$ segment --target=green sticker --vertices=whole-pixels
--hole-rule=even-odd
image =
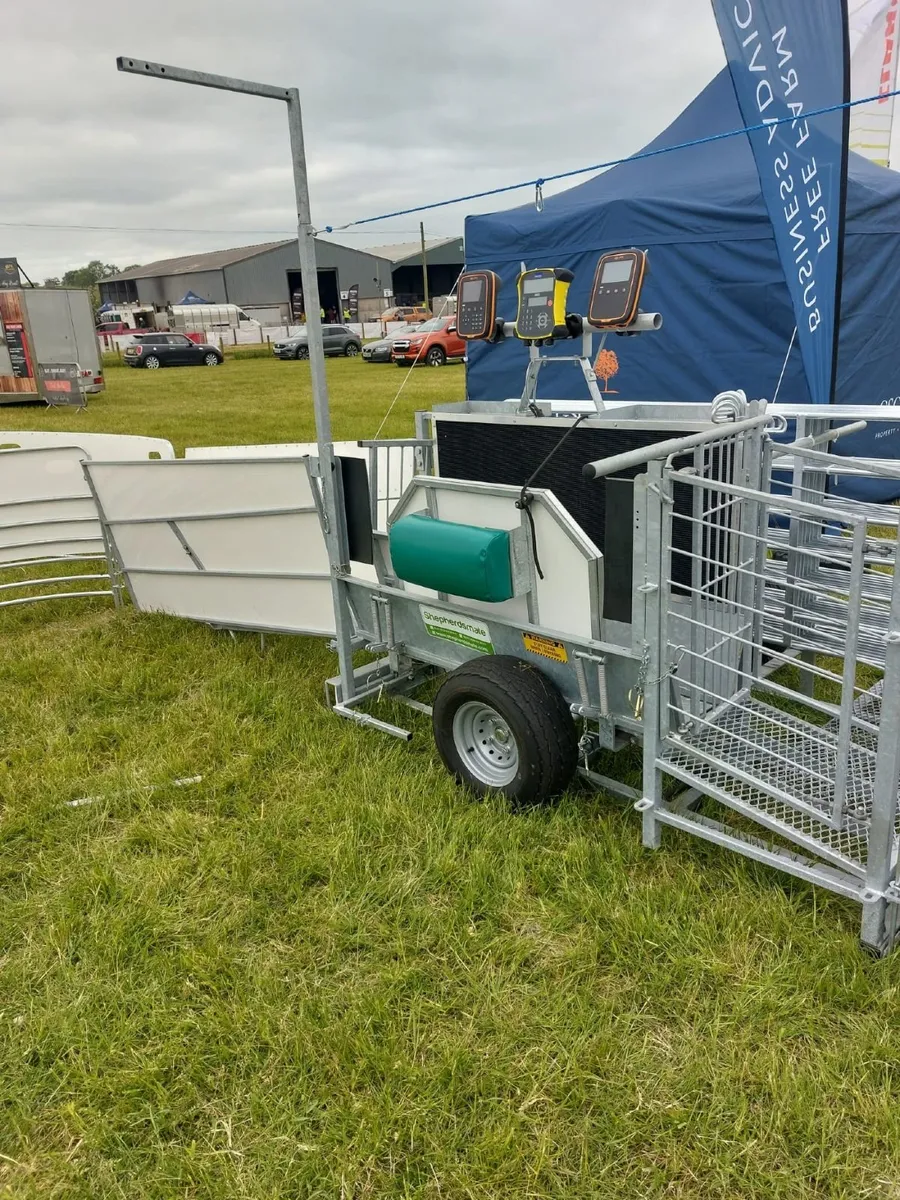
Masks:
[[[450,612],[420,605],[420,610],[426,631],[431,636],[456,643],[470,649],[486,654],[494,654],[489,628],[483,624]]]

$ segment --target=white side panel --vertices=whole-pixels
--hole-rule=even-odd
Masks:
[[[119,560],[127,571],[139,569],[167,569],[172,568],[185,569],[191,566],[191,561],[175,532],[167,522],[133,524],[116,524],[110,527]]]
[[[90,521],[52,521],[20,526],[15,525],[0,527],[0,548],[35,545],[53,541],[92,540],[102,541],[96,518]]]
[[[82,463],[85,457],[84,450],[71,444],[62,446],[29,449],[23,452],[11,450],[0,452],[0,504],[9,505],[23,500],[52,499],[67,499],[71,497],[90,497],[90,491],[84,478]]]
[[[83,472],[84,449],[71,444],[72,435],[59,435],[68,441],[33,448],[0,451],[0,564],[9,565],[34,559],[84,557],[104,558],[105,550],[97,509]]]
[[[596,637],[596,615],[600,606],[597,583],[600,552],[550,493],[540,489],[532,489],[532,507],[538,556],[544,578],[535,577],[539,624],[559,632],[587,638]],[[511,530],[520,527],[523,514],[514,506],[520,489],[497,486],[493,490],[503,494],[488,494],[474,490],[435,486],[430,489],[433,515],[443,520],[489,528]],[[497,614],[529,624],[526,596],[495,604],[459,597],[449,597],[466,610]],[[403,507],[405,513],[426,510],[428,498],[424,485],[417,485]],[[412,594],[434,596],[421,588],[405,585]]]
[[[137,607],[232,627],[325,635],[335,634],[328,560],[305,457],[273,459],[203,459],[148,462],[85,464]]]
[[[9,528],[30,525],[41,522],[59,520],[61,515],[60,501],[51,499],[35,499],[15,503],[0,501],[0,527]],[[68,520],[91,520],[97,523],[97,512],[95,503],[85,487],[85,496],[65,501],[64,517]]]
[[[277,458],[316,456],[318,451],[316,442],[299,443],[185,447],[184,459]],[[350,456],[365,457],[367,452],[359,447],[356,442],[334,442],[334,454]]]
[[[592,625],[592,597],[594,606],[599,602],[596,592],[596,564],[587,561],[576,543],[568,538],[548,508],[535,503],[533,511],[538,558],[544,578],[537,578],[537,589],[540,623],[550,628],[588,638],[596,635]]]
[[[171,443],[164,439],[131,435],[29,431],[0,431],[0,449],[35,449],[78,446],[91,458],[122,461],[150,458],[151,453],[165,459],[174,459],[175,453]]]
[[[152,523],[116,523],[113,530],[117,549],[123,560],[137,568],[183,567],[192,561],[182,542],[186,542],[205,569],[210,571],[285,572],[308,572],[328,574],[328,558],[317,512],[264,516],[207,518],[189,521],[175,521],[181,540],[168,522]]]
[[[416,471],[414,447],[384,447],[377,447],[377,479],[378,501],[376,513],[376,528],[386,530],[388,517]],[[228,446],[186,447],[185,459],[271,458],[317,456],[317,443],[301,443]],[[368,464],[370,451],[354,442],[336,442],[333,449],[336,455],[364,459]]]
[[[137,518],[169,519],[191,515],[220,515],[224,513],[248,513],[313,505],[313,495],[304,461],[194,461],[177,459],[171,462],[111,463],[92,462],[90,466],[91,479],[101,498],[106,520],[114,522]]]
[[[266,575],[222,576],[204,572],[176,575],[153,575],[134,571],[128,575],[137,607],[145,611],[161,611],[187,618],[232,627],[333,636],[335,632],[330,580],[326,579],[296,579]]]
[[[59,559],[64,560],[83,557],[94,558],[106,558],[103,541],[99,536],[95,538],[83,538],[64,541],[37,538],[6,547],[0,548],[0,563],[14,566],[19,563],[36,559]]]

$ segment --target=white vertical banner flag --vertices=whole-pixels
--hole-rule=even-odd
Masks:
[[[900,0],[849,0],[849,45],[851,56],[851,100],[878,95],[878,99],[868,104],[855,106],[850,111],[849,149],[883,166],[889,165],[894,98],[887,95],[896,85],[900,23]]]

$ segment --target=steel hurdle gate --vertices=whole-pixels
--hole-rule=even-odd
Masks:
[[[651,651],[644,707],[643,835],[646,846],[658,847],[663,825],[681,829],[859,901],[863,908],[861,942],[875,953],[886,953],[898,933],[898,776],[900,772],[900,591],[892,564],[872,519],[884,511],[848,502],[817,503],[719,479],[708,453],[704,464],[687,467],[655,461],[648,468],[648,521],[661,552],[647,565],[657,639],[648,628]],[[691,525],[691,539],[673,539],[673,499],[675,487],[693,488],[691,515],[676,518]],[[790,553],[774,574],[772,526],[787,528]],[[705,646],[690,633],[711,616],[720,635]],[[675,566],[680,555],[690,559],[690,586]],[[666,776],[687,788],[671,797]],[[766,452],[763,474],[772,468]]]

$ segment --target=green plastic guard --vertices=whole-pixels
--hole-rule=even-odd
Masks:
[[[389,547],[394,573],[401,580],[441,592],[487,602],[502,602],[513,596],[510,556],[510,540],[508,531],[444,521],[419,512],[400,517],[390,526]]]

